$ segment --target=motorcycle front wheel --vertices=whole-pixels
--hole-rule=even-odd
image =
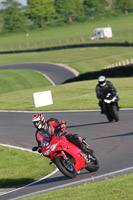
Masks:
[[[88,159],[87,164],[85,165],[87,165],[85,169],[89,171],[90,172],[94,172],[98,170],[99,168],[99,163],[96,157],[92,154],[88,154],[87,158],[88,156]]]
[[[110,112],[110,108],[105,102],[104,105],[104,112],[109,122],[112,122],[113,121],[113,117]]]
[[[75,169],[73,165],[70,161],[66,160],[61,156],[57,156],[55,159],[55,163],[57,167],[65,176],[69,178],[73,178],[76,177],[77,174]]]
[[[119,120],[119,118],[118,109],[116,105],[113,105],[112,108],[115,121],[118,122]]]
[[[112,122],[113,121],[113,117],[108,113],[107,112],[106,116],[109,122]]]

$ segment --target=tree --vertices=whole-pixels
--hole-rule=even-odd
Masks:
[[[85,15],[86,14],[92,16],[98,15],[106,11],[105,10],[105,9],[107,5],[107,1],[105,0],[99,0],[101,1],[97,0],[84,0]]]
[[[29,18],[34,21],[34,23],[38,25],[40,27],[44,27],[46,21],[49,21],[55,18],[56,16],[56,12],[54,6],[54,0],[27,0],[28,5],[28,9],[27,9],[26,13]]]
[[[23,11],[22,10],[22,4],[18,3],[18,1],[16,0],[7,0],[2,2],[2,14],[4,22],[4,29],[11,32],[17,31],[21,31],[24,30],[25,26],[25,21],[26,19]]]
[[[114,7],[116,0],[107,0],[108,6],[110,10],[114,11]]]
[[[0,32],[2,32],[3,28],[3,18],[1,14],[1,11],[0,14]]]
[[[81,15],[84,15],[84,12],[83,1],[79,0],[55,0],[55,7],[56,11],[60,17],[64,19],[64,21],[71,22],[76,19],[80,18]]]
[[[116,0],[115,4],[115,8],[116,10],[120,10],[124,13],[133,12],[133,1],[131,0]]]

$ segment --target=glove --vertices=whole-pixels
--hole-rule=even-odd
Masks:
[[[37,151],[37,150],[39,147],[38,146],[34,146],[32,149],[32,151]]]
[[[60,126],[62,132],[64,132],[66,130],[66,126],[68,126],[64,123],[63,122]]]

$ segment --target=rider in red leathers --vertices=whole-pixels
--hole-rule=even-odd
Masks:
[[[32,151],[37,151],[37,149],[40,154],[42,151],[41,145],[42,145],[43,138],[45,138],[45,140],[50,141],[55,132],[60,132],[58,133],[62,136],[65,136],[69,141],[77,146],[85,153],[93,153],[93,151],[87,147],[83,142],[82,144],[82,140],[79,136],[78,138],[78,134],[71,134],[70,132],[66,132],[67,123],[63,120],[59,120],[54,118],[50,118],[49,120],[45,121],[45,119],[43,115],[38,113],[34,115],[32,121],[37,130],[35,134],[35,137],[37,141],[38,144],[39,145],[32,148]]]

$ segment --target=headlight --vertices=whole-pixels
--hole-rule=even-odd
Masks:
[[[56,149],[57,145],[57,143],[55,143],[51,146],[51,150],[54,151]]]
[[[46,155],[46,156],[52,153],[51,152],[49,149],[45,151],[44,155]]]

